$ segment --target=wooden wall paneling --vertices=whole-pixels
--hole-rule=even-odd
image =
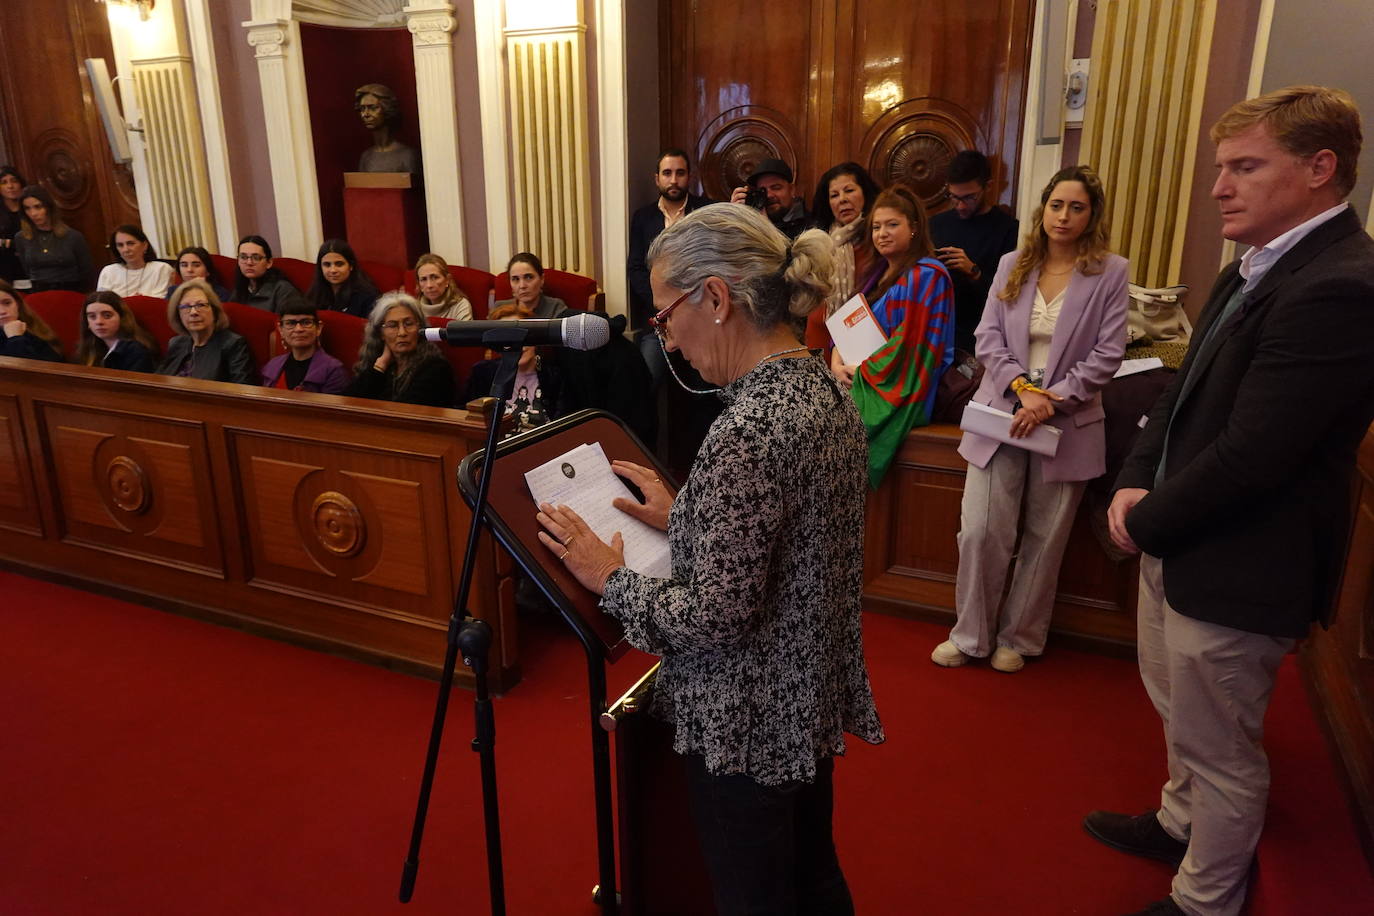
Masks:
[[[35,496],[35,485],[25,435],[19,400],[15,397],[0,397],[0,527],[16,532],[42,537],[44,531]]]
[[[23,441],[28,461],[9,462],[6,473],[37,468],[31,494],[44,521],[0,540],[0,561],[13,568],[229,624],[432,674],[440,664],[470,516],[454,484],[458,462],[485,437],[482,422],[467,413],[0,358],[0,444]],[[497,550],[489,538],[482,542],[469,611],[491,622],[494,633],[493,676],[499,689],[509,688],[520,676],[514,605],[498,593]],[[0,501],[0,523],[17,517]]]

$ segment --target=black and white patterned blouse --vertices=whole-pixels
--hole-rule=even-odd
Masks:
[[[632,645],[663,657],[652,711],[675,726],[675,750],[680,754],[701,753],[713,775],[744,773],[765,785],[814,780],[816,759],[844,752],[846,731],[874,744],[884,740],[863,658],[860,613],[866,473],[866,436],[853,402],[816,359],[800,358],[766,362],[729,385],[722,394],[727,406],[711,427],[686,482],[673,503],[668,524],[674,578],[657,580],[623,568],[609,576],[601,606],[623,622]]]

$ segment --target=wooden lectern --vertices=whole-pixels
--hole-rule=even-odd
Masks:
[[[427,233],[424,208],[417,177],[407,172],[344,172],[344,201],[347,238],[360,261],[372,261],[404,269],[411,267],[418,256],[428,250]]]

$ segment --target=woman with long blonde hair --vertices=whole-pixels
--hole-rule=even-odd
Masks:
[[[987,369],[973,400],[1011,414],[1007,437],[1012,443],[966,431],[958,451],[969,463],[961,511],[956,599],[957,622],[948,639],[933,650],[932,661],[947,668],[990,655],[993,669],[1008,673],[1020,670],[1026,657],[1042,654],[1052,613],[1058,571],[1085,483],[1105,472],[1104,415],[1100,392],[1119,367],[1125,347],[1128,262],[1110,252],[1103,185],[1093,169],[1079,165],[1060,170],[1046,186],[1021,248],[1002,257],[976,337],[976,355]],[[1043,425],[1055,428],[1058,442],[1052,457],[1016,445]],[[1003,585],[1018,537],[1020,545],[1010,588],[1003,606]]]

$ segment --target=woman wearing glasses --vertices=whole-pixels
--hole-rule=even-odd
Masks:
[[[272,266],[272,250],[268,242],[261,236],[247,235],[240,240],[237,253],[237,278],[232,301],[252,306],[281,315],[287,304],[297,304],[304,301],[300,293],[289,281],[282,272]]]
[[[262,370],[262,386],[289,390],[341,394],[347,386],[347,375],[341,362],[320,348],[318,343],[324,326],[316,308],[308,303],[287,305],[278,320],[278,333],[288,352],[273,358]]]
[[[157,369],[158,374],[257,385],[260,377],[248,342],[240,335],[230,330],[228,318],[209,283],[202,279],[191,279],[177,288],[168,301],[168,323],[177,334],[169,343],[166,356]]]
[[[741,205],[719,205],[696,210],[658,236],[647,254],[658,330],[717,390],[726,404],[698,453],[687,482],[674,499],[648,468],[622,462],[612,465],[642,491],[646,501],[616,500],[615,507],[669,534],[673,577],[650,578],[625,567],[621,537],[604,543],[574,511],[542,504],[540,541],[623,623],[630,643],[663,657],[652,711],[675,726],[674,748],[685,757],[690,799],[720,913],[853,913],[853,905],[831,838],[833,757],[845,752],[845,731],[873,744],[883,740],[864,663],[859,624],[865,495],[865,434],[854,404],[829,371],[799,344],[792,327],[830,294],[834,247],[824,232],[811,230],[790,242],[762,214]]]
[[[354,368],[354,379],[344,393],[351,396],[441,407],[452,407],[454,396],[454,379],[452,369],[435,344],[425,339],[423,333],[426,323],[418,302],[404,292],[389,292],[380,298],[370,314],[358,361]]]

